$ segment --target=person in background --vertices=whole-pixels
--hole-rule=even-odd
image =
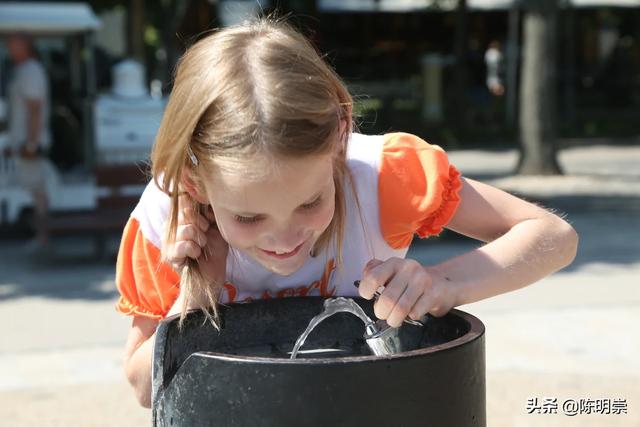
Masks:
[[[489,45],[487,51],[485,52],[486,80],[487,87],[492,94],[499,97],[503,95],[505,91],[502,77],[503,55],[499,41],[493,40]]]
[[[35,238],[27,244],[27,249],[37,251],[45,248],[49,245],[48,221],[49,201],[46,189],[46,175],[48,164],[46,153],[50,145],[49,115],[50,109],[50,90],[47,76],[44,66],[37,60],[31,36],[24,34],[15,34],[8,37],[6,44],[9,56],[14,65],[13,72],[8,84],[9,112],[8,128],[9,142],[4,155],[16,157],[17,183],[30,193],[33,200],[35,215]]]

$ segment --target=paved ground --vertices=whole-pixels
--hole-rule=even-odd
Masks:
[[[566,213],[582,237],[579,256],[571,267],[522,290],[461,308],[482,319],[486,327],[487,365],[487,405],[490,426],[640,426],[640,327],[640,214],[640,147],[598,147],[566,149],[560,157],[569,175],[557,178],[508,177],[508,172],[516,160],[514,152],[455,152],[451,157],[464,173],[526,195]],[[149,412],[137,407],[121,372],[121,351],[129,321],[114,313],[113,264],[87,260],[92,247],[89,241],[74,239],[58,240],[52,262],[27,261],[16,240],[0,240],[0,382],[0,424],[14,426],[111,426],[137,426],[150,424]],[[566,399],[626,399],[627,415],[563,415],[562,404]],[[449,257],[477,245],[473,242],[447,237],[413,246],[411,255],[426,263]],[[527,414],[527,400],[557,398],[557,414]]]

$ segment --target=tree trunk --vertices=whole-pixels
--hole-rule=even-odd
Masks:
[[[517,170],[519,174],[553,175],[562,173],[557,160],[556,123],[556,49],[557,5],[556,0],[526,0],[522,3],[526,11],[524,22],[524,38],[522,75],[520,87],[520,126],[521,154]]]
[[[145,0],[131,0],[129,11],[129,56],[133,57],[142,64],[145,64],[144,45],[145,8]]]

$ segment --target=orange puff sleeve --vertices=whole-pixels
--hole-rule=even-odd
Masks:
[[[131,216],[124,230],[120,246],[116,267],[116,285],[121,295],[116,305],[116,310],[124,314],[146,317],[159,320],[164,318],[178,296],[180,276],[166,263],[161,262],[160,250],[144,237],[137,220]]]
[[[378,186],[381,230],[384,238],[389,245],[396,249],[404,248],[409,246],[415,233],[421,238],[439,234],[453,216],[460,202],[459,191],[462,185],[459,172],[449,163],[446,153],[438,146],[429,144],[417,136],[405,133],[394,133],[385,135],[380,165]]]

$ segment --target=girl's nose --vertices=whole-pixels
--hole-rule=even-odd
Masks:
[[[293,251],[304,239],[304,229],[290,225],[287,227],[283,227],[271,234],[269,241],[275,250],[288,252]]]

